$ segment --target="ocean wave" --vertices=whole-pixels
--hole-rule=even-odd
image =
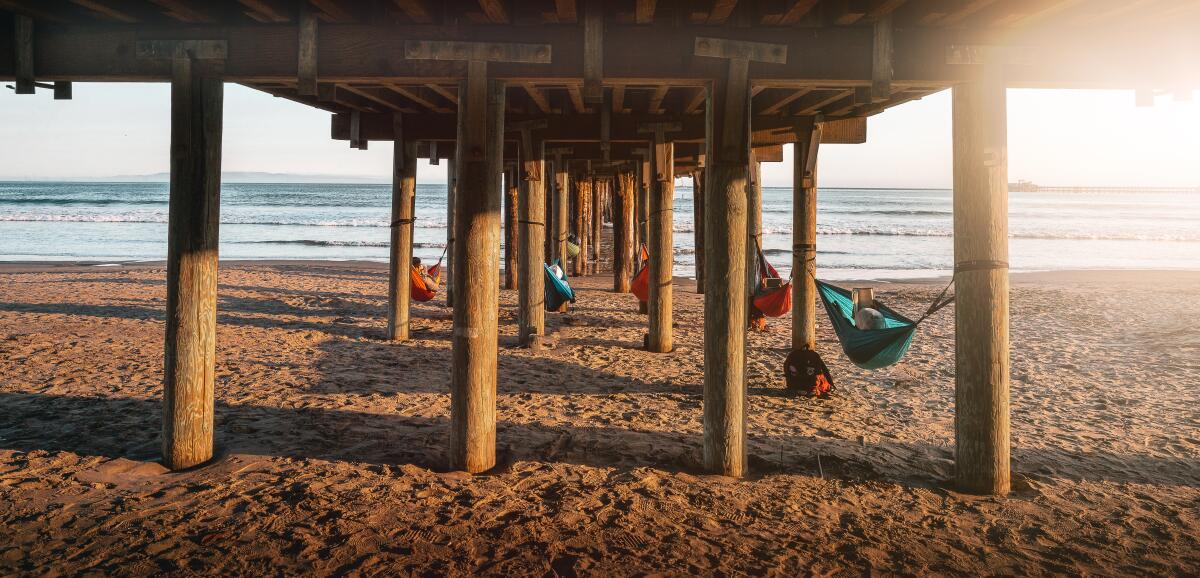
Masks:
[[[163,224],[168,222],[168,215],[164,212],[108,214],[53,214],[19,213],[0,214],[0,222],[73,222],[96,223],[156,223]],[[297,219],[265,220],[250,218],[227,217],[221,220],[221,224],[284,226],[313,227],[345,227],[388,228],[391,222],[386,219],[360,219],[356,218],[336,219]],[[445,223],[434,219],[415,219],[414,223],[417,229],[445,229]]]
[[[237,244],[258,244],[281,245],[296,245],[326,247],[386,247],[390,246],[390,241],[331,240],[297,239],[299,240],[235,241],[230,243]],[[428,243],[418,242],[413,244],[413,248],[445,248],[445,243]]]
[[[126,205],[143,206],[147,205],[158,206],[168,205],[168,201],[164,199],[159,200],[151,199],[110,199],[66,198],[55,198],[33,197],[9,198],[0,197],[0,205],[42,205],[55,206],[88,205],[106,206],[113,205]]]

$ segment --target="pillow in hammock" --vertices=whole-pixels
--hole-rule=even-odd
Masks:
[[[871,308],[861,308],[855,314],[855,326],[860,330],[871,330],[886,329],[887,325],[884,317],[878,310]]]

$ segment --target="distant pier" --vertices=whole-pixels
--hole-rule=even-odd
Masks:
[[[1100,187],[1096,186],[1042,186],[1029,181],[1022,180],[1015,183],[1009,183],[1009,192],[1053,192],[1076,193],[1096,192],[1105,193],[1195,193],[1200,194],[1200,186],[1194,187],[1155,187],[1121,186]]]

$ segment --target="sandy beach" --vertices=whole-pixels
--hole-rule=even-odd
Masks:
[[[818,318],[819,349],[834,373],[837,390],[829,400],[785,396],[780,368],[789,343],[790,319],[772,319],[766,333],[752,333],[748,349],[750,478],[735,480],[701,474],[702,299],[690,281],[678,280],[675,296],[676,352],[663,355],[639,350],[646,324],[631,295],[613,294],[609,275],[579,279],[580,299],[568,314],[546,314],[555,348],[537,352],[516,348],[515,291],[502,291],[498,413],[500,467],[479,477],[444,470],[449,410],[450,312],[441,301],[414,305],[414,340],[399,345],[383,341],[387,272],[380,263],[222,262],[220,274],[216,398],[217,458],[209,465],[173,475],[158,465],[165,275],[161,265],[78,266],[10,264],[0,268],[0,575],[154,574],[398,574],[645,575],[1016,574],[1196,575],[1200,570],[1200,337],[1194,305],[1200,298],[1200,272],[1068,272],[1012,276],[1012,419],[1015,492],[1006,499],[958,494],[948,484],[953,469],[953,307],[924,323],[906,360],[888,369],[863,372],[845,360],[824,317]],[[944,279],[901,283],[872,282],[878,297],[899,311],[918,315],[943,287]]]

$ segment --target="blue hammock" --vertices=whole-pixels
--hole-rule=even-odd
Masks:
[[[560,258],[552,264],[558,266],[564,277],[560,279],[553,271],[551,265],[544,264],[545,279],[544,298],[544,306],[547,311],[556,311],[566,302],[574,303],[576,299],[574,291],[567,282],[567,274]]]
[[[874,308],[883,315],[886,327],[882,329],[861,330],[856,327],[853,317],[853,299],[850,291],[815,279],[818,291],[831,322],[846,355],[857,366],[864,369],[878,369],[897,363],[907,352],[913,339],[917,326],[929,316],[952,302],[954,298],[944,299],[948,286],[920,319],[914,321],[876,301]]]

